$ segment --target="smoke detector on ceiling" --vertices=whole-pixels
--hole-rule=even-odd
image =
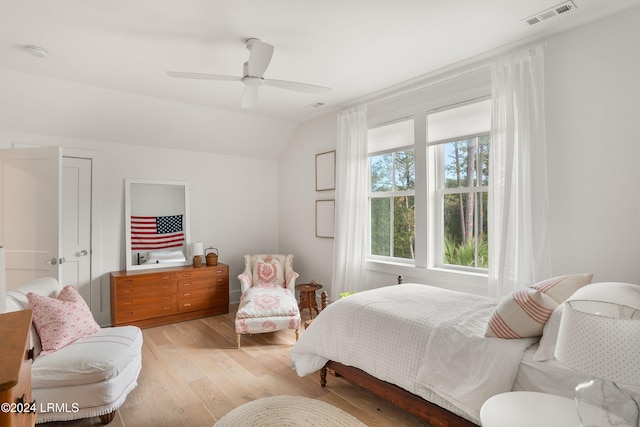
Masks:
[[[522,20],[526,25],[531,26],[539,23],[561,14],[574,10],[577,8],[573,1],[569,0],[552,7],[543,11],[535,14],[527,18]]]

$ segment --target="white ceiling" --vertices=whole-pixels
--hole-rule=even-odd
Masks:
[[[121,99],[133,99],[128,93],[191,105],[184,111],[196,111],[204,117],[211,113],[213,123],[233,123],[234,127],[255,124],[263,132],[270,130],[279,138],[286,138],[298,124],[371,94],[493,50],[551,34],[639,4],[640,0],[573,0],[578,9],[532,26],[524,25],[523,19],[558,4],[561,0],[331,0],[313,1],[303,0],[0,0],[0,70],[6,70],[5,76],[28,75],[35,85],[55,79],[64,87],[89,87],[121,93]],[[243,41],[255,36],[276,46],[272,61],[264,77],[333,87],[328,95],[311,95],[262,86],[256,109],[246,110],[239,109],[243,83],[169,78],[166,70],[242,75],[242,64],[249,57]],[[35,128],[43,132],[70,133],[59,136],[105,138],[126,142],[126,136],[103,130],[101,136],[88,130],[75,134],[71,128],[50,130]],[[124,107],[121,102],[107,102],[101,108],[101,117],[115,119]],[[36,58],[25,53],[24,45],[43,46],[50,53],[46,59]],[[204,142],[194,136],[194,145],[186,148],[204,150]],[[12,127],[11,122],[5,120],[0,127]],[[229,154],[243,154],[242,150],[228,150]],[[19,128],[20,116],[11,120]],[[324,103],[324,107],[312,107],[316,103]]]

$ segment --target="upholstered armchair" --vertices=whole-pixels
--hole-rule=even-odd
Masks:
[[[300,316],[298,305],[295,296],[295,280],[300,275],[293,270],[293,255],[261,254],[261,255],[244,255],[245,269],[238,277],[240,281],[242,294],[235,322],[238,349],[240,347],[241,335],[246,334],[263,333],[286,329],[291,329],[295,330],[297,340],[299,334]]]

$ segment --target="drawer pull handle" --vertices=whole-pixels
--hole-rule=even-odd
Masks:
[[[125,315],[129,315],[127,316],[133,315],[133,312],[125,312],[121,314]]]
[[[125,289],[124,288],[123,293],[127,294],[131,294],[132,293],[132,289]]]
[[[183,296],[190,296],[193,294],[189,293],[184,293]]]
[[[183,304],[184,307],[188,307],[192,305],[191,303],[187,303]]]
[[[170,310],[171,308],[171,306],[167,306],[163,307],[163,310]]]
[[[192,286],[192,283],[190,282],[186,282],[188,283],[184,283],[184,286]]]
[[[223,282],[223,279],[222,278],[218,278],[217,281],[218,282]]]
[[[168,296],[164,296],[163,299],[167,300],[172,298],[171,297],[170,295],[166,295]]]
[[[123,304],[126,305],[131,305],[132,303],[132,301],[124,301]]]
[[[165,280],[171,279],[171,276],[163,276],[162,279]]]
[[[166,289],[171,288],[171,285],[163,285],[163,289]]]
[[[182,275],[184,276],[182,277],[191,277],[191,273],[186,273]]]
[[[34,360],[35,352],[35,348],[33,347],[27,351],[27,360]]]
[[[223,270],[218,270],[215,272],[219,273],[223,273]]]

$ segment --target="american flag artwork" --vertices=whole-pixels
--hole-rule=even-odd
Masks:
[[[183,215],[173,215],[169,216],[131,216],[131,242],[132,250],[154,250],[180,247],[184,245]]]

